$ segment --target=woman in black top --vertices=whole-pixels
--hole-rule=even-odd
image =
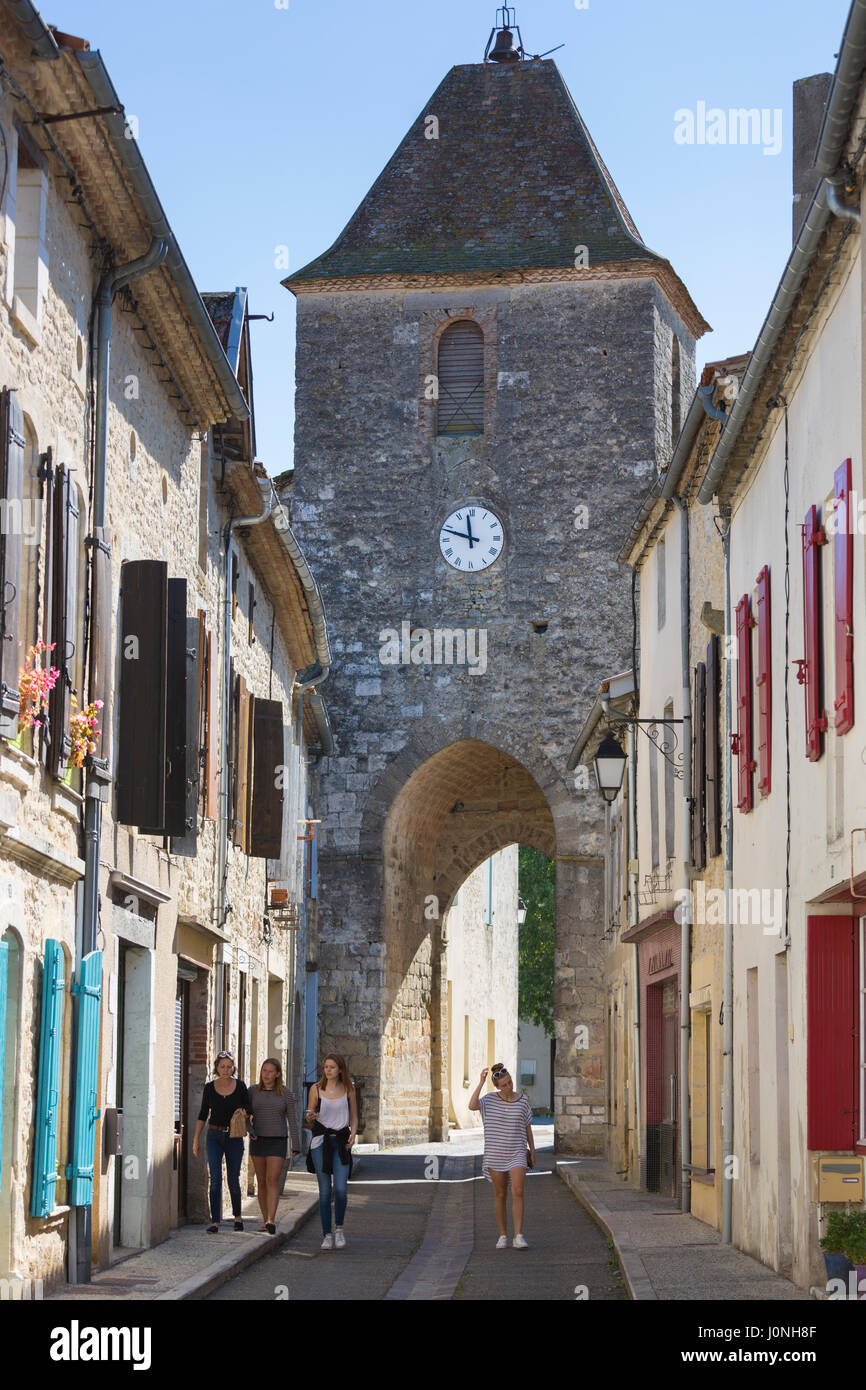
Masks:
[[[206,1150],[210,1176],[210,1206],[212,1223],[207,1229],[208,1233],[218,1233],[222,1209],[222,1161],[225,1156],[227,1178],[234,1218],[234,1231],[244,1231],[241,1216],[241,1193],[239,1180],[244,1144],[243,1138],[231,1138],[229,1133],[233,1113],[240,1108],[249,1113],[250,1101],[246,1085],[237,1077],[234,1060],[229,1052],[219,1052],[214,1067],[214,1079],[205,1085],[193,1143],[193,1155],[199,1157],[199,1140],[205,1121],[209,1119],[206,1141]]]

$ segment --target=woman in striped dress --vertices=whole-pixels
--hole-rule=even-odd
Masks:
[[[513,1248],[527,1249],[527,1243],[522,1233],[524,1209],[524,1186],[527,1167],[535,1167],[535,1147],[531,1126],[532,1110],[525,1094],[516,1095],[510,1074],[501,1063],[495,1063],[492,1069],[492,1078],[496,1091],[479,1096],[488,1074],[488,1068],[483,1069],[478,1085],[468,1103],[469,1110],[481,1112],[484,1131],[484,1148],[483,1171],[494,1186],[494,1207],[499,1236],[496,1249],[507,1248],[507,1195],[510,1181],[512,1196],[512,1212],[514,1231]]]

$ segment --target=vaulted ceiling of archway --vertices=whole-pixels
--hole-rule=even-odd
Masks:
[[[490,853],[514,841],[531,844],[552,856],[555,850],[554,821],[545,796],[527,769],[512,757],[489,744],[476,740],[461,740],[429,758],[417,768],[396,797],[388,817],[385,832],[386,858],[412,855],[416,865],[450,892],[452,880],[458,875],[454,888]]]

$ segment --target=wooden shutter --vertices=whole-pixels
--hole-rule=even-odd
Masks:
[[[89,658],[89,702],[101,699],[103,703],[102,709],[98,712],[100,736],[93,756],[104,760],[109,771],[111,759],[111,729],[113,688],[112,616],[113,610],[110,536],[109,527],[97,527],[90,539],[91,553],[91,627]]]
[[[187,582],[185,578],[170,578],[168,582],[167,603],[168,620],[167,637],[165,789],[165,815],[158,828],[170,836],[181,838],[186,832],[187,771],[186,756],[187,749],[188,689],[187,627]]]
[[[103,952],[95,951],[84,956],[80,968],[80,978],[72,991],[79,997],[75,1067],[75,1089],[71,1181],[68,1200],[70,1206],[91,1206],[93,1199],[96,1119],[99,1113],[98,1094],[98,1070]]]
[[[759,772],[758,787],[764,797],[769,796],[771,790],[772,752],[772,687],[770,571],[768,566],[764,566],[757,577],[757,625],[758,667],[756,681],[758,692],[758,766]]]
[[[482,434],[484,425],[484,338],[480,325],[470,320],[459,320],[447,327],[439,339],[437,372],[438,384],[437,433]]]
[[[825,535],[818,523],[816,506],[812,505],[806,515],[802,531],[803,571],[804,657],[798,664],[798,681],[804,685],[806,753],[807,760],[817,761],[823,753],[823,733],[827,726],[827,717],[823,708],[822,689],[823,685],[820,594],[820,545],[824,543]]]
[[[253,741],[253,778],[249,838],[249,852],[251,856],[279,860],[281,856],[284,794],[283,789],[283,710],[281,702],[255,698],[252,705]]]
[[[703,869],[706,863],[706,703],[707,696],[706,683],[706,665],[702,662],[695,669],[693,729],[692,788],[693,800],[691,822],[692,864],[696,869]]]
[[[0,735],[13,739],[17,737],[20,702],[19,674],[27,653],[22,649],[21,616],[22,612],[21,589],[24,567],[22,562],[25,446],[23,414],[14,390],[5,389],[2,398],[2,473],[0,477],[0,496],[5,504],[0,529]]]
[[[165,813],[165,786],[168,595],[167,564],[161,560],[127,561],[121,569],[121,616],[120,701],[117,760],[117,821],[123,825],[162,827]]]
[[[314,821],[310,826],[311,833],[309,854],[310,858],[310,871],[309,896],[311,900],[317,900],[318,896],[318,824]]]
[[[60,464],[55,471],[53,546],[53,587],[51,641],[54,645],[50,660],[60,673],[49,698],[49,733],[50,747],[49,768],[55,776],[63,776],[71,747],[69,728],[75,659],[75,646],[78,639],[77,597],[79,526],[78,492],[72,477],[72,471]],[[80,707],[82,692],[76,691]]]
[[[197,849],[199,790],[201,780],[200,735],[202,679],[200,665],[200,641],[203,630],[203,614],[185,619],[186,631],[186,651],[185,730],[182,763],[184,771],[184,819],[182,835],[172,835],[171,852],[186,857],[195,857]]]
[[[855,919],[843,916],[809,916],[807,926],[807,1147],[811,1150],[845,1150],[853,1148],[857,1140],[857,944]]]
[[[62,1018],[65,964],[62,946],[58,940],[46,939],[44,955],[37,1096],[34,1117],[33,1175],[31,1201],[31,1214],[39,1219],[48,1216],[54,1209],[57,1178],[57,1148],[60,1064],[62,1040]]]
[[[755,764],[752,758],[752,681],[751,658],[751,602],[748,595],[744,595],[736,606],[737,665],[736,670],[737,712],[737,729],[732,740],[733,751],[737,758],[738,786],[738,810],[749,813],[753,806],[752,774]]]
[[[711,859],[721,853],[721,742],[720,738],[721,678],[721,644],[719,636],[714,634],[707,645],[706,669],[706,818],[707,852]]]
[[[853,526],[851,522],[851,487],[852,463],[850,457],[836,470],[834,482],[835,507],[834,548],[835,591],[834,596],[835,636],[835,729],[838,734],[846,733],[854,724],[854,678],[853,667],[854,649],[853,626]]]
[[[236,711],[236,748],[237,760],[236,767],[235,798],[233,842],[246,852],[248,847],[250,772],[250,698],[245,680],[239,674],[236,678],[237,686]]]
[[[218,818],[220,813],[219,806],[219,714],[218,651],[215,633],[208,633],[207,638],[207,731],[205,764],[206,786],[206,800],[205,815],[210,818]]]

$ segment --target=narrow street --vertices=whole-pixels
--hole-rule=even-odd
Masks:
[[[498,1250],[491,1188],[481,1175],[480,1141],[422,1146],[365,1155],[357,1179],[350,1182],[345,1250],[322,1251],[318,1215],[315,1211],[297,1235],[271,1257],[263,1259],[210,1295],[210,1301],[285,1299],[303,1301],[343,1299],[372,1301],[441,1300],[573,1300],[582,1286],[592,1300],[626,1299],[625,1288],[613,1268],[606,1238],[553,1171],[552,1128],[544,1125],[537,1132],[539,1167],[527,1180],[525,1232],[530,1248]]]

